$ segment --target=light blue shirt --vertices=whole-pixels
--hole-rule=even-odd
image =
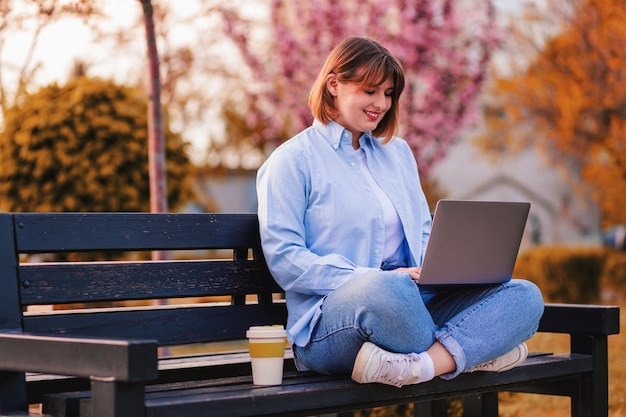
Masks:
[[[379,270],[384,260],[385,229],[382,205],[366,180],[352,146],[352,134],[334,121],[324,125],[316,120],[313,125],[278,147],[260,168],[257,175],[258,211],[263,252],[272,275],[285,292],[288,314],[287,331],[289,342],[303,347],[308,343],[313,328],[322,313],[321,306],[326,295],[346,282],[372,270]],[[366,132],[359,139],[360,147],[365,151],[368,167],[373,177],[392,202],[401,221],[406,240],[406,266],[421,266],[431,226],[430,211],[421,186],[416,161],[406,141],[397,137],[385,145]]]

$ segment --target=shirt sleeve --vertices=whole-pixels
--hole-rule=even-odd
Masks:
[[[305,219],[311,176],[306,162],[298,161],[298,155],[278,147],[258,171],[257,180],[258,212],[263,252],[273,277],[284,290],[305,294],[325,295],[355,276],[371,270],[372,268],[359,267],[345,257],[335,253],[316,254],[307,247],[307,230]]]

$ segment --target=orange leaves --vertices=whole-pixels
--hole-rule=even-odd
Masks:
[[[626,19],[626,4],[610,0],[581,0],[572,3],[571,14],[562,14],[562,29],[545,43],[527,67],[508,79],[500,80],[496,85],[498,105],[509,130],[508,137],[517,135],[525,145],[535,145],[547,151],[556,162],[579,167],[583,180],[591,185],[603,210],[603,221],[606,225],[626,222],[626,211],[617,207],[626,203],[622,197],[626,192],[626,97],[624,74],[626,70],[626,30],[623,24]]]

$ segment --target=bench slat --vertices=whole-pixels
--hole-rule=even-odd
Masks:
[[[171,250],[214,249],[258,246],[259,236],[257,216],[253,214],[164,214],[157,217],[150,213],[14,213],[17,248],[21,253],[40,253],[62,251],[146,250]]]
[[[276,284],[263,261],[248,260],[244,261],[232,261],[209,260],[203,261],[127,262],[79,262],[24,264],[20,268],[20,280],[22,304],[31,305],[93,302],[210,296],[256,294],[270,290],[275,293],[282,292],[281,288]]]
[[[286,323],[286,306],[282,303],[261,305],[253,304],[237,306],[216,306],[206,305],[182,306],[178,305],[143,308],[104,309],[99,312],[82,313],[77,311],[54,313],[24,317],[24,331],[37,334],[79,336],[103,338],[153,339],[158,341],[160,345],[173,345],[244,339],[246,330],[251,326]]]

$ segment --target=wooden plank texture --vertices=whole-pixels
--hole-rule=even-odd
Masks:
[[[25,316],[24,321],[24,331],[30,333],[107,338],[152,339],[157,340],[160,345],[173,345],[244,339],[246,330],[253,325],[268,325],[286,323],[286,307],[281,303],[267,305],[217,306],[206,305],[184,306],[173,305],[155,308],[109,309],[93,312],[58,312],[34,316]]]
[[[14,215],[16,232],[17,245],[20,252],[29,253],[42,253],[59,250],[67,251],[138,250],[169,250],[250,247],[251,242],[258,242],[259,236],[257,216],[253,214],[178,214],[125,213],[19,213]]]
[[[379,384],[359,385],[347,378],[327,376],[311,373],[286,372],[282,386],[260,387],[252,385],[251,375],[227,378],[209,379],[148,386],[146,390],[147,416],[162,416],[169,415],[178,417],[195,416],[212,417],[223,416],[226,409],[229,416],[280,415],[300,416],[315,415],[417,401],[426,401],[455,396],[468,395],[483,392],[490,392],[494,389],[513,389],[526,385],[529,380],[538,381],[558,380],[567,381],[578,373],[593,369],[590,358],[583,355],[562,355],[558,356],[540,356],[529,359],[521,366],[505,373],[486,373],[463,374],[453,380],[436,379],[427,383],[407,386],[400,389]],[[55,396],[47,402],[60,408],[61,401],[65,401],[63,408],[77,410],[89,408],[89,391]]]
[[[200,260],[196,261],[122,262],[75,262],[24,264],[20,268],[20,279],[22,303],[26,305],[43,304],[79,303],[103,301],[114,301],[254,294],[270,291],[276,293],[282,292],[281,288],[276,284],[263,261],[247,260],[238,261],[216,260]]]

